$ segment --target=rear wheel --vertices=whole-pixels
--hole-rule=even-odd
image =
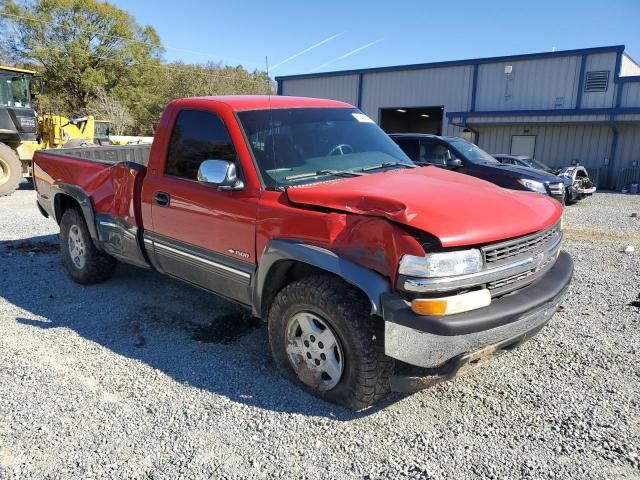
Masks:
[[[9,195],[17,189],[22,177],[22,170],[21,163],[16,153],[8,146],[4,144],[0,144],[0,196]]]
[[[287,286],[276,295],[269,314],[269,339],[273,357],[281,374],[310,393],[325,400],[354,409],[362,409],[368,407],[379,397],[388,391],[389,381],[392,370],[392,359],[384,355],[382,344],[382,324],[370,315],[370,303],[360,292],[336,277],[322,275],[301,279]]]
[[[60,224],[60,246],[63,257],[63,262],[67,272],[75,282],[82,284],[93,284],[107,280],[113,276],[117,261],[112,257],[96,248],[91,238],[83,214],[76,208],[70,208],[64,212]]]

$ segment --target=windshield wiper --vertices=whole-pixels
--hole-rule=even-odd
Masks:
[[[361,169],[361,172],[366,172],[378,169],[393,167],[398,166],[402,166],[408,168],[418,168],[418,165],[404,163],[404,162],[397,161],[395,162],[385,162],[381,164],[373,166],[367,167]]]
[[[285,177],[285,180],[295,180],[307,178],[327,175],[342,176],[361,176],[365,173],[356,171],[346,170],[335,170],[325,169],[323,170],[319,170],[315,172],[309,172]]]

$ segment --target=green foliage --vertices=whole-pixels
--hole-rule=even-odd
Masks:
[[[172,99],[188,96],[260,93],[273,93],[273,84],[264,72],[249,72],[241,66],[232,67],[211,63],[204,65],[191,65],[178,62],[167,64],[162,61],[163,47],[155,30],[149,26],[140,26],[131,15],[107,2],[98,0],[5,0],[0,8],[0,27],[4,41],[0,48],[8,53],[16,64],[30,64],[44,80],[39,99],[42,108],[73,116],[92,114],[90,110],[104,94],[117,99],[134,120],[131,133],[151,134],[166,103]]]

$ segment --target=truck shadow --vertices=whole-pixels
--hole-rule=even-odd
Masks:
[[[361,412],[354,412],[316,399],[279,376],[271,357],[265,328],[262,322],[252,317],[242,307],[154,272],[119,264],[114,279],[99,285],[81,286],[71,281],[63,270],[60,254],[56,252],[57,236],[49,235],[12,242],[0,242],[0,297],[23,310],[16,321],[26,327],[44,330],[66,328],[91,341],[120,355],[137,360],[185,385],[224,396],[233,401],[269,410],[330,418],[334,420],[347,421],[368,416],[401,399],[400,395],[392,394],[372,408]],[[81,357],[72,362],[83,362]]]

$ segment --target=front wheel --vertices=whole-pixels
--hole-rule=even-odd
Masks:
[[[269,340],[273,356],[278,369],[283,376],[319,398],[357,410],[368,407],[379,397],[388,391],[389,380],[393,367],[392,359],[384,355],[382,344],[382,322],[370,315],[370,305],[367,299],[358,291],[338,278],[328,275],[321,275],[301,279],[290,284],[277,294],[269,314]]]
[[[78,208],[70,208],[64,212],[60,224],[60,247],[63,257],[64,268],[74,281],[80,284],[93,284],[107,280],[113,276],[117,262],[114,258],[96,248],[91,238],[83,215]]]
[[[0,196],[9,195],[17,189],[22,178],[22,166],[20,160],[14,150],[4,144],[0,144]]]

